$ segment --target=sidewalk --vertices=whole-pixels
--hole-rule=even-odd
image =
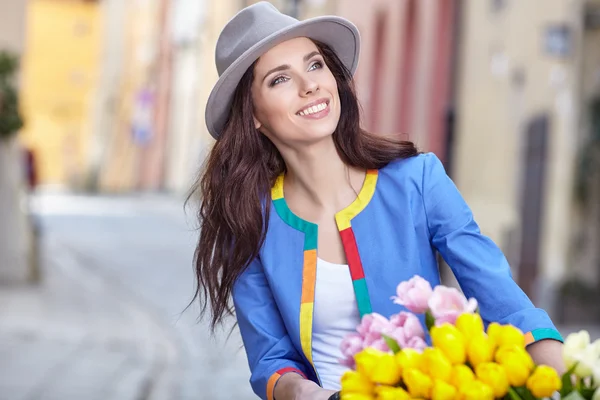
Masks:
[[[168,370],[176,358],[176,350],[158,322],[147,312],[101,278],[81,268],[68,250],[50,241],[42,253],[48,256],[43,260],[42,271],[44,275],[41,287],[0,288],[0,400],[66,400],[73,399],[100,400],[113,399],[117,400],[164,399],[176,398],[176,390],[172,390]]]

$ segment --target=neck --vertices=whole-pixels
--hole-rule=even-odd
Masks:
[[[325,210],[336,212],[348,206],[355,198],[363,183],[365,175],[364,170],[347,166],[339,156],[331,137],[321,142],[302,149],[283,153],[288,171],[285,186],[286,194],[296,199],[305,199],[313,205]]]

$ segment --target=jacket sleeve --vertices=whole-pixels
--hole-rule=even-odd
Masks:
[[[527,345],[543,339],[563,340],[561,336],[544,310],[535,307],[530,300],[513,279],[507,260],[501,251],[490,238],[482,235],[470,209],[452,181],[447,175],[439,159],[431,152],[424,157],[422,188],[424,204],[431,242],[451,268],[466,296],[473,297],[478,301],[482,317],[486,323],[494,321],[503,324],[513,324],[525,333]]]
[[[233,289],[233,299],[237,320],[246,352],[251,373],[250,382],[254,392],[263,400],[272,400],[275,385],[281,376],[290,372],[295,372],[306,378],[306,374],[301,356],[299,355],[289,337],[265,276],[260,259],[255,259],[243,273],[237,279]]]

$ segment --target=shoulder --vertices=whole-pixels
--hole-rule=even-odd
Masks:
[[[440,175],[446,175],[445,169],[437,156],[433,153],[421,153],[412,157],[394,160],[384,167],[379,170],[380,175],[384,180],[391,179],[392,181],[405,183],[412,182],[417,188],[422,188],[425,183],[430,179]]]

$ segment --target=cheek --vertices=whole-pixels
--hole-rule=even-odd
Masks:
[[[283,123],[290,120],[293,107],[290,98],[283,93],[273,93],[272,95],[266,98],[263,104],[262,111],[265,119],[269,121],[271,125],[275,125]]]

